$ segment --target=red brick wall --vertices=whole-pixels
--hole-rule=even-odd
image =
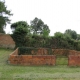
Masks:
[[[9,59],[8,60],[10,64],[23,65],[55,65],[56,59],[54,55],[17,55],[18,50],[17,48],[14,52],[9,55]]]
[[[48,55],[48,51],[47,48],[37,48],[37,50],[33,50],[31,51],[32,55]]]
[[[18,47],[15,51],[10,54],[11,55],[18,55]]]
[[[80,51],[73,50],[65,49],[52,49],[52,55],[63,55],[61,56],[66,55],[64,56],[73,55],[79,55],[80,53]],[[33,54],[38,55],[48,55],[49,54],[48,50],[49,52],[48,48],[39,48],[35,51],[36,50],[32,50],[32,54],[35,55]]]
[[[71,50],[67,49],[52,49],[53,54],[56,55],[63,55],[61,56],[65,55],[69,55],[69,51]]]
[[[68,65],[71,66],[80,66],[80,55],[69,55],[68,59],[69,57],[68,61]]]
[[[45,49],[42,48],[38,49],[35,56],[34,52],[33,50],[32,52],[34,55],[18,55],[18,47],[16,50],[9,55],[9,60],[8,60],[10,64],[23,65],[55,65],[56,63],[56,56],[54,55],[47,55],[48,53],[46,49],[44,48]],[[68,66],[80,66],[80,52],[78,51],[73,50],[69,50],[67,51],[69,55],[68,56]],[[60,55],[65,54],[63,53],[67,50],[59,49],[55,49],[55,54],[59,54],[60,51]]]
[[[5,34],[1,34],[0,32],[0,47],[7,48],[12,48],[12,50],[15,46],[15,43],[11,37],[12,36]]]

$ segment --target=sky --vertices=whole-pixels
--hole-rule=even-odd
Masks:
[[[68,29],[75,30],[79,35],[80,33],[80,29],[79,31],[80,23],[80,0],[5,0],[6,3],[5,3],[7,7],[7,9],[12,10],[10,11],[14,14],[13,15],[11,18],[10,16],[11,22],[12,23],[19,21],[27,21],[29,25],[30,23],[30,21],[34,19],[36,17],[40,19],[46,24],[49,26],[50,31],[50,35],[54,35],[55,32],[60,32],[64,33],[66,29]],[[10,24],[7,24],[6,29],[5,28],[6,33],[11,33]]]

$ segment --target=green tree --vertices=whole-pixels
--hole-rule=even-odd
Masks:
[[[67,29],[64,34],[66,35],[66,33],[68,37],[68,34],[70,38],[71,37],[73,39],[77,39],[77,35],[76,31],[69,29]]]
[[[17,28],[22,26],[22,28],[26,28],[28,31],[27,35],[30,35],[31,34],[30,31],[31,28],[30,27],[26,21],[20,21],[16,22],[12,24],[11,23],[11,28],[13,32],[14,34],[14,32]]]
[[[14,40],[16,43],[16,47],[25,46],[26,44],[26,37],[29,36],[30,33],[29,26],[27,23],[28,22],[23,21],[19,21],[19,22],[14,23],[11,25],[11,29],[13,29],[13,33],[12,36]]]
[[[22,25],[24,27],[29,28],[29,26],[27,22],[25,21],[19,21],[11,24],[11,28],[13,31],[18,27]]]
[[[80,34],[77,34],[77,40],[80,40]]]
[[[21,25],[22,26],[17,27],[15,31],[13,32],[12,37],[14,40],[16,44],[16,47],[26,46],[25,45],[26,40],[25,42],[26,39],[26,36],[28,32],[27,28],[25,28]]]
[[[0,1],[0,32],[3,33],[4,33],[4,26],[8,23],[10,23],[9,15],[10,17],[12,15],[10,10],[7,10],[7,7],[5,6],[5,2]]]
[[[64,34],[60,32],[56,32],[55,34],[54,32],[54,37],[59,38],[63,38]]]
[[[46,25],[45,24],[42,31],[42,35],[45,37],[48,37],[50,32],[49,27]]]
[[[32,33],[36,35],[42,35],[45,31],[46,30],[49,35],[49,33],[50,31],[48,26],[44,24],[44,22],[40,19],[39,19],[36,17],[35,19],[31,21],[31,25]]]

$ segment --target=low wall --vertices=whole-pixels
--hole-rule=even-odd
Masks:
[[[18,55],[18,48],[9,55],[11,56],[16,55],[14,56]]]
[[[65,49],[52,49],[52,53],[55,55],[63,56],[67,56],[68,57],[70,55],[80,55],[80,51],[73,50]]]
[[[10,64],[12,64],[16,65],[14,64],[19,65],[55,65],[56,63],[56,56],[55,56],[57,53],[57,55],[61,55],[68,54],[67,58],[68,56],[68,66],[80,66],[80,51],[70,50],[68,50],[68,51],[64,49],[65,50],[61,49],[55,49],[53,54],[56,54],[54,55],[49,55],[48,56],[48,51],[47,50],[42,48],[38,49],[36,53],[34,53],[36,52],[32,50],[32,55],[18,55],[18,47],[16,50],[9,55],[9,59],[8,60]]]
[[[68,57],[68,55],[80,55],[80,51],[76,51],[76,50],[69,50],[69,49],[50,49],[50,48],[33,48],[32,50],[31,48],[22,49],[22,51],[20,51],[20,48],[19,48],[19,52],[22,52],[22,54],[28,54],[31,53],[32,55],[56,55],[56,56],[67,56]],[[28,50],[29,49],[28,53],[27,51],[25,51],[27,49]],[[23,50],[24,50],[24,53]],[[30,52],[29,51],[30,51]]]
[[[14,52],[9,55],[9,59],[8,60],[10,64],[13,64],[16,65],[14,64],[19,65],[55,65],[56,61],[56,59],[54,55],[18,55],[18,50],[17,48]]]
[[[68,60],[68,65],[71,66],[80,66],[80,55],[69,55]]]

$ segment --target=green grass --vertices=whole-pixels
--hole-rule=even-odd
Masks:
[[[56,59],[56,65],[68,65],[68,57],[62,56],[57,56]]]
[[[7,63],[8,58],[9,54],[13,51],[12,50],[4,49],[0,49],[0,80],[80,80],[80,67],[68,67],[67,65],[63,65],[49,66],[23,66],[11,65]]]

